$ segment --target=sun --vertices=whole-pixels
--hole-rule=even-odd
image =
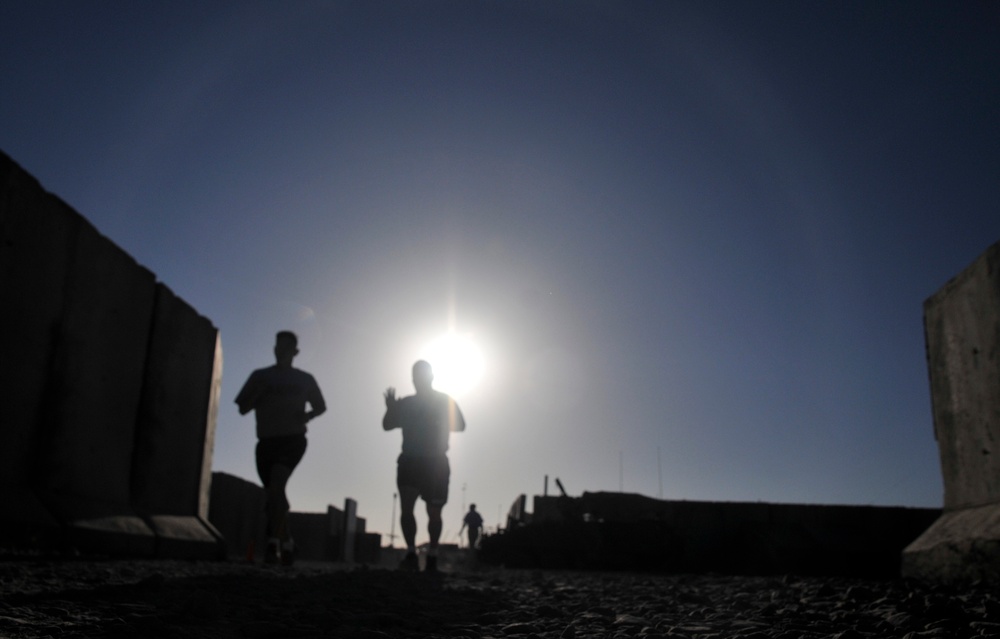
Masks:
[[[420,358],[430,362],[434,375],[434,388],[458,398],[470,391],[480,382],[485,369],[485,361],[481,350],[469,334],[447,333],[428,343],[421,352]]]

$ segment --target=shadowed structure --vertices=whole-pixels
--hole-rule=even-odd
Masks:
[[[64,202],[48,193],[7,155],[0,153],[0,342],[0,382],[6,395],[0,406],[0,530],[7,543],[32,547],[67,546],[84,551],[145,556],[218,557],[221,541],[207,519],[213,441],[221,377],[222,356],[218,330]]]
[[[981,579],[995,581],[1000,578],[1000,412],[1000,242],[993,245],[924,303],[924,318],[935,435],[939,447],[944,486],[944,512],[939,520],[904,551],[903,576],[945,581]]]

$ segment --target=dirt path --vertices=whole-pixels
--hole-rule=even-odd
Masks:
[[[434,575],[316,564],[277,569],[234,563],[160,561],[58,561],[30,559],[0,562],[0,636],[14,638],[63,637],[192,637],[205,638],[338,637],[591,638],[662,637],[768,639],[898,637],[902,639],[984,637],[1000,637],[1000,597],[985,586],[952,590],[897,581],[875,582],[844,579],[654,575],[487,570]]]

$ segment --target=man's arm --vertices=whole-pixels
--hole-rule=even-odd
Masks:
[[[243,416],[255,408],[257,397],[259,393],[259,386],[256,373],[255,371],[249,377],[235,399],[235,403],[237,403],[240,414]]]
[[[324,398],[319,387],[314,378],[312,378],[312,383],[310,391],[307,395],[307,400],[310,405],[311,409],[306,415],[306,421],[311,420],[326,412],[326,406]]]
[[[449,430],[455,432],[465,431],[466,425],[464,417],[456,401],[450,397],[448,397],[448,418]]]
[[[398,419],[397,402],[394,387],[388,387],[384,394],[385,403],[387,409],[382,421],[383,429],[388,431],[399,427]]]

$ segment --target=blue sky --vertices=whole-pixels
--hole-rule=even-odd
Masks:
[[[289,485],[293,508],[309,511],[355,498],[370,530],[389,533],[399,435],[380,431],[385,386],[410,393],[409,366],[432,340],[451,331],[477,344],[484,364],[480,380],[458,397],[470,428],[452,439],[452,499],[445,511],[445,537],[458,532],[463,503],[476,502],[491,527],[519,493],[541,494],[544,476],[559,477],[571,493],[617,489],[676,499],[941,506],[942,486],[931,417],[922,328],[922,302],[1000,237],[1000,11],[995,3],[845,2],[59,2],[9,0],[0,5],[0,147],[220,328],[226,360],[214,468],[254,480],[252,417],[240,417],[232,400],[250,370],[270,364],[274,332],[290,328],[301,335],[300,367],[316,375],[331,409],[311,426],[309,451]]]

